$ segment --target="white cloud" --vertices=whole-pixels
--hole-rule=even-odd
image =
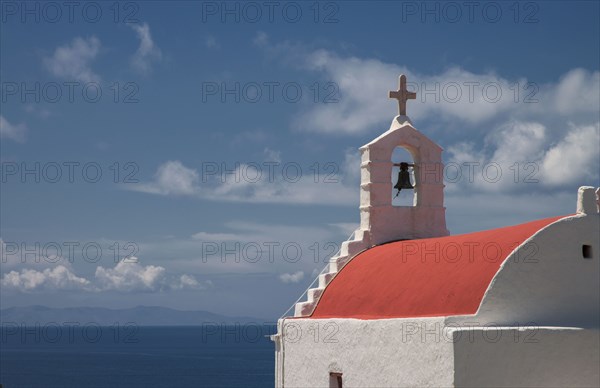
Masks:
[[[212,287],[213,285],[211,281],[209,280],[202,282],[198,281],[194,276],[184,274],[180,276],[177,283],[173,287],[177,289],[190,290],[204,290]]]
[[[493,134],[487,139],[495,144],[495,149],[492,158],[495,162],[510,163],[537,160],[539,157],[547,140],[545,126],[536,122],[512,122],[491,133]]]
[[[322,74],[323,79],[334,82],[338,87],[340,95],[339,102],[315,105],[300,114],[293,123],[295,128],[308,131],[335,133],[361,133],[369,130],[376,126],[388,125],[397,106],[395,101],[387,100],[387,91],[397,87],[399,73],[407,75],[410,88],[417,90],[417,99],[409,102],[409,114],[412,119],[419,119],[433,114],[442,119],[458,119],[469,124],[480,123],[510,109],[515,107],[513,96],[509,93],[512,82],[493,73],[476,74],[457,67],[450,68],[441,74],[433,75],[418,74],[405,67],[383,62],[377,59],[366,59],[355,57],[343,57],[329,50],[321,49],[311,51],[301,46],[284,43],[276,45],[270,44],[267,36],[263,34],[254,38],[254,43],[272,56],[278,56],[289,62],[295,62],[303,69]],[[498,98],[495,94],[498,88],[504,92]],[[437,92],[425,93],[424,89]],[[522,85],[526,80],[519,80]]]
[[[355,203],[358,198],[358,188],[348,188],[343,185],[343,177],[338,173],[313,175],[307,171],[299,173],[296,167],[286,170],[287,174],[277,174],[274,179],[269,179],[266,171],[260,171],[251,165],[241,165],[236,170],[236,174],[243,178],[238,180],[229,179],[205,190],[202,197],[208,199],[238,202],[267,203],[323,204],[328,205],[346,205]],[[262,173],[261,179],[254,179]]]
[[[568,184],[586,179],[592,182],[597,182],[599,173],[598,170],[598,164],[600,157],[600,122],[595,125],[591,125],[579,127],[572,125],[566,136],[559,142],[548,150],[544,156],[541,165],[541,172],[545,183],[552,185]]]
[[[448,147],[446,151],[448,156],[447,168],[445,177],[452,184],[447,184],[446,191],[451,192],[463,190],[470,191],[476,190],[493,191],[509,191],[517,189],[523,182],[524,176],[516,175],[521,173],[526,163],[536,163],[532,168],[539,168],[539,162],[547,142],[546,129],[542,124],[534,122],[520,122],[514,121],[494,129],[484,139],[485,148],[477,148],[474,142],[460,142]],[[539,171],[535,174],[535,181],[539,180]],[[515,169],[515,162],[521,167]],[[460,166],[460,174],[457,166]]]
[[[147,266],[143,266],[137,262],[127,261],[121,261],[113,268],[96,267],[95,277],[98,282],[99,288],[103,290],[130,291],[156,291],[162,286],[166,271],[164,267],[151,265]]]
[[[186,167],[179,161],[168,161],[158,167],[154,181],[146,184],[135,185],[134,190],[149,193],[165,195],[192,195],[196,193],[198,189],[199,175],[195,170]]]
[[[43,62],[50,73],[58,77],[83,82],[100,82],[100,76],[94,73],[90,66],[91,62],[96,58],[100,50],[101,46],[100,40],[93,36],[85,39],[80,37],[75,38],[71,43],[57,48],[52,56],[44,58]]]
[[[563,76],[558,84],[552,89],[550,93],[553,98],[553,108],[563,114],[571,114],[581,112],[594,111],[598,111],[600,104],[600,72],[591,73],[583,69],[573,69]]]
[[[464,123],[468,128],[479,129],[476,125],[498,118],[523,117],[531,116],[533,111],[538,116],[568,115],[577,112],[598,112],[600,88],[598,81],[600,72],[590,73],[580,69],[571,72],[557,84],[542,85],[534,84],[526,89],[529,80],[523,79],[510,80],[493,73],[472,73],[456,66],[436,75],[419,74],[402,67],[370,59],[343,58],[324,50],[320,50],[307,57],[308,68],[321,72],[337,84],[342,95],[339,103],[317,105],[304,112],[295,123],[296,128],[311,131],[361,133],[375,126],[384,126],[395,111],[389,106],[394,102],[385,102],[381,91],[396,88],[398,74],[404,73],[413,84],[412,89],[417,91],[417,100],[407,102],[410,118],[417,120],[433,117],[442,122]],[[531,100],[536,102],[524,103]]]
[[[358,133],[363,132],[375,125],[379,125],[391,120],[393,110],[391,102],[385,102],[385,91],[394,85],[399,73],[408,73],[406,69],[374,60],[364,60],[357,58],[341,58],[335,54],[324,50],[317,50],[306,57],[305,64],[309,70],[323,73],[324,77],[337,85],[341,95],[338,103],[320,104],[312,107],[298,116],[294,123],[294,127],[301,130],[335,133]]]
[[[91,290],[91,284],[89,280],[77,276],[66,267],[61,264],[53,268],[48,268],[40,271],[29,269],[23,269],[19,272],[15,271],[11,271],[3,276],[0,282],[3,288],[17,290],[24,292],[39,290]]]
[[[141,265],[136,257],[130,257],[121,261],[112,268],[97,266],[93,279],[88,279],[76,275],[68,264],[58,264],[48,268],[38,269],[25,268],[18,270],[13,270],[4,274],[0,280],[1,289],[24,292],[45,291],[76,290],[91,292],[105,292],[109,291],[126,292],[152,292],[172,290],[185,290],[190,289],[203,290],[212,287],[211,280],[199,281],[192,275],[182,274],[177,276],[169,275],[164,267],[151,265]],[[4,244],[1,238],[0,243]]]
[[[523,78],[507,79],[493,72],[474,73],[458,67],[451,67],[438,74],[422,74],[411,70],[406,67],[384,62],[378,59],[342,56],[332,51],[323,49],[312,50],[300,44],[283,43],[273,44],[265,33],[258,33],[252,42],[270,57],[320,75],[321,79],[337,84],[341,96],[338,103],[313,104],[298,115],[293,123],[294,128],[301,130],[328,133],[363,133],[378,127],[385,129],[397,109],[395,101],[387,99],[387,91],[397,88],[398,74],[407,74],[409,88],[417,91],[417,99],[408,101],[408,113],[413,121],[434,117],[437,122],[456,127],[462,125],[464,130],[481,131],[480,125],[495,120],[512,119],[542,121],[584,113],[586,118],[596,118],[600,104],[600,72],[574,69],[565,74],[558,82],[545,84]]]
[[[292,273],[284,273],[279,276],[279,279],[284,283],[297,283],[301,281],[304,277],[304,272],[302,271],[297,271],[297,272],[290,274]]]
[[[146,22],[141,25],[135,24],[131,24],[131,26],[137,34],[137,35],[140,40],[140,45],[131,60],[131,65],[138,71],[143,74],[149,73],[152,69],[152,63],[162,59],[162,53],[159,47],[154,42],[151,36],[149,25]]]
[[[447,184],[446,191],[450,193],[459,190],[473,191],[473,189],[491,192],[507,192],[525,188],[529,192],[562,185],[582,184],[586,181],[593,185],[599,179],[598,162],[600,155],[600,124],[577,126],[573,124],[567,126],[566,136],[556,139],[552,138],[547,127],[539,122],[526,122],[514,121],[495,129],[484,139],[485,147],[478,150],[473,142],[463,142],[452,145],[447,150],[449,158],[446,168],[451,164],[461,166],[463,177],[455,184]],[[474,163],[472,176],[466,167],[467,163]],[[445,175],[453,180],[456,175],[453,170]],[[501,176],[496,178],[499,171]]]
[[[0,116],[0,138],[5,138],[13,140],[20,143],[24,143],[27,130],[27,126],[23,123],[17,124],[12,124],[2,116]]]
[[[185,166],[179,161],[168,161],[158,167],[154,181],[132,185],[127,185],[125,189],[160,195],[186,195],[208,200],[219,201],[257,203],[280,203],[346,205],[355,203],[358,199],[358,185],[349,186],[345,184],[347,180],[345,166],[332,165],[330,169],[316,175],[308,167],[277,162],[280,169],[273,174],[271,167],[258,163],[238,164],[232,172],[202,176],[202,185],[200,185],[200,174],[194,169]],[[280,153],[265,149],[266,161],[273,162],[272,158],[280,158]],[[349,169],[355,178],[359,172]],[[350,159],[355,162],[356,156]]]
[[[156,174],[156,181],[162,192],[169,194],[191,194],[193,193],[198,182],[198,174],[195,170],[187,168],[179,161],[170,161],[160,166]]]
[[[151,292],[173,290],[183,290],[190,289],[203,290],[212,287],[212,283],[210,280],[199,282],[193,275],[185,274],[177,276],[170,276],[164,267],[151,265],[144,266],[139,263],[137,258],[133,257],[128,260],[124,260],[120,262],[113,268],[97,267],[95,273],[95,282],[98,291],[139,292]]]

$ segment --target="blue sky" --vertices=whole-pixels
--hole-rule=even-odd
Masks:
[[[398,74],[404,73],[418,98],[407,103],[414,126],[445,148],[447,225],[453,235],[574,212],[577,188],[581,185],[599,186],[599,4],[591,1],[511,2],[275,2],[211,2],[169,1],[83,3],[72,10],[62,3],[1,2],[1,162],[2,308],[21,305],[129,307],[144,304],[274,319],[286,310],[324,266],[324,261],[358,224],[359,147],[386,130],[398,109],[386,92],[396,89]]]

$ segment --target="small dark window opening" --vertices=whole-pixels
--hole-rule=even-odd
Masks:
[[[582,244],[582,252],[583,258],[587,259],[591,259],[592,257],[592,247],[593,246],[584,244],[583,246]]]
[[[330,372],[329,387],[330,388],[342,388],[342,373],[340,373]]]

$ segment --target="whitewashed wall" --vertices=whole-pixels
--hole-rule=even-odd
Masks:
[[[415,320],[399,319],[375,320],[341,319],[288,319],[283,323],[280,332],[284,334],[280,339],[284,354],[278,353],[278,387],[329,387],[329,372],[343,373],[343,387],[396,387],[403,386],[436,387],[447,387],[453,384],[453,354],[452,335],[443,340],[443,319],[435,318]],[[427,330],[431,331],[428,337],[424,334]]]
[[[525,330],[481,328],[455,332],[456,342],[454,351],[455,369],[455,387],[567,387],[571,388],[582,387],[600,387],[600,339],[598,330],[590,330],[563,328],[537,328],[531,327]]]
[[[440,318],[360,320],[354,319],[297,319],[280,322],[283,335],[279,340],[285,353],[278,352],[276,387],[330,387],[330,372],[342,374],[344,387],[575,387],[600,387],[600,364],[599,331],[595,329],[526,326],[522,327],[490,327],[468,326],[459,327]]]

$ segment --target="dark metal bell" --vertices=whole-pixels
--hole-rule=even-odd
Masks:
[[[400,170],[398,176],[397,182],[394,187],[397,191],[396,198],[402,189],[415,189],[410,180],[410,175],[408,170],[409,164],[404,162],[399,164]]]
[[[399,190],[403,189],[414,189],[414,187],[411,183],[410,178],[408,171],[400,171],[398,175],[398,179],[396,185],[393,187]]]

